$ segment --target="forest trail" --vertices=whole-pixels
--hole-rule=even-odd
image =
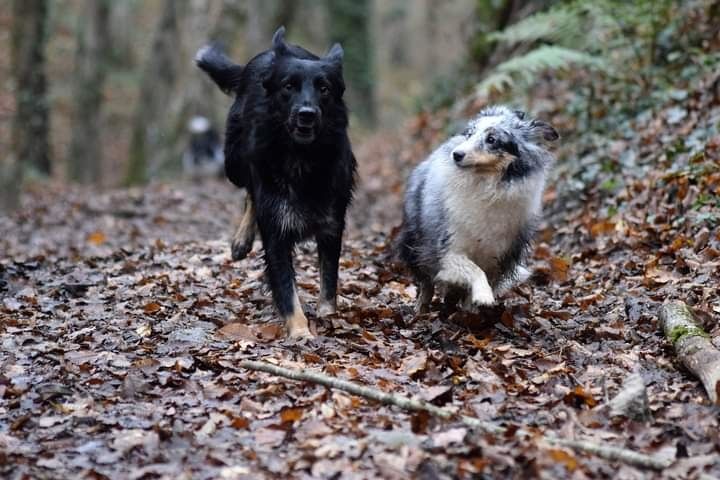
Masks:
[[[694,217],[708,210],[687,210],[684,223],[667,220],[691,196],[720,184],[718,170],[635,180],[621,221],[599,219],[600,193],[588,191],[583,199],[551,187],[546,195],[547,215],[531,265],[534,278],[503,297],[501,306],[480,315],[432,313],[415,319],[413,312],[415,289],[391,259],[392,232],[398,222],[404,172],[417,155],[380,138],[359,148],[362,181],[351,214],[341,263],[339,315],[319,322],[313,314],[318,287],[314,244],[299,248],[296,262],[301,299],[319,336],[309,343],[286,341],[263,284],[260,242],[247,260],[231,262],[228,243],[240,195],[227,183],[152,184],[144,189],[97,191],[47,188],[35,192],[20,214],[2,221],[0,356],[0,417],[5,425],[0,432],[1,474],[8,477],[63,478],[86,475],[102,478],[250,478],[283,476],[329,478],[467,478],[473,475],[532,477],[655,475],[629,466],[511,436],[503,438],[472,432],[465,426],[405,412],[320,387],[234,368],[241,360],[260,359],[291,368],[307,368],[390,392],[415,396],[484,420],[653,453],[684,457],[663,475],[682,479],[702,472],[720,473],[716,454],[718,422],[699,383],[682,369],[660,333],[656,319],[660,305],[669,297],[689,301],[706,320],[720,311],[717,295],[720,236]],[[640,373],[647,387],[646,420],[609,415],[608,402],[634,372]],[[717,156],[719,145],[710,143],[706,153]],[[716,323],[707,330],[717,337]]]

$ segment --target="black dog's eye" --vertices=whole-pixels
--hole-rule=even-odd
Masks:
[[[327,86],[323,85],[324,86],[321,86],[319,90],[322,95],[325,95],[329,93],[329,89]]]
[[[491,134],[486,137],[486,143],[490,145],[494,145],[496,142],[496,137]]]
[[[287,92],[288,92],[292,91],[294,87],[292,83],[290,82],[288,82],[283,85],[283,89]]]

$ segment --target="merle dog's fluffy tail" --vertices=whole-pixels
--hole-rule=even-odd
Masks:
[[[235,63],[227,57],[217,45],[208,45],[201,48],[197,53],[195,57],[195,61],[198,67],[207,73],[210,77],[220,88],[224,92],[228,94],[236,91],[241,83],[241,78],[244,67]]]

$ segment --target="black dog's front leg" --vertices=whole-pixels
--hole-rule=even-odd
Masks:
[[[312,337],[307,319],[303,312],[296,290],[294,269],[292,259],[293,243],[266,229],[261,224],[261,232],[265,252],[266,272],[272,292],[274,302],[279,313],[285,322],[289,337]]]
[[[317,313],[320,318],[329,315],[336,313],[336,301],[338,277],[338,267],[342,242],[342,230],[329,235],[318,235],[316,239],[318,248],[320,277],[320,297],[318,301]]]

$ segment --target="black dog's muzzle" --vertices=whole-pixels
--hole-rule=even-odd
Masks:
[[[321,113],[318,108],[305,106],[298,109],[293,116],[289,126],[291,134],[295,142],[302,144],[307,144],[313,142],[320,128],[321,118]]]

